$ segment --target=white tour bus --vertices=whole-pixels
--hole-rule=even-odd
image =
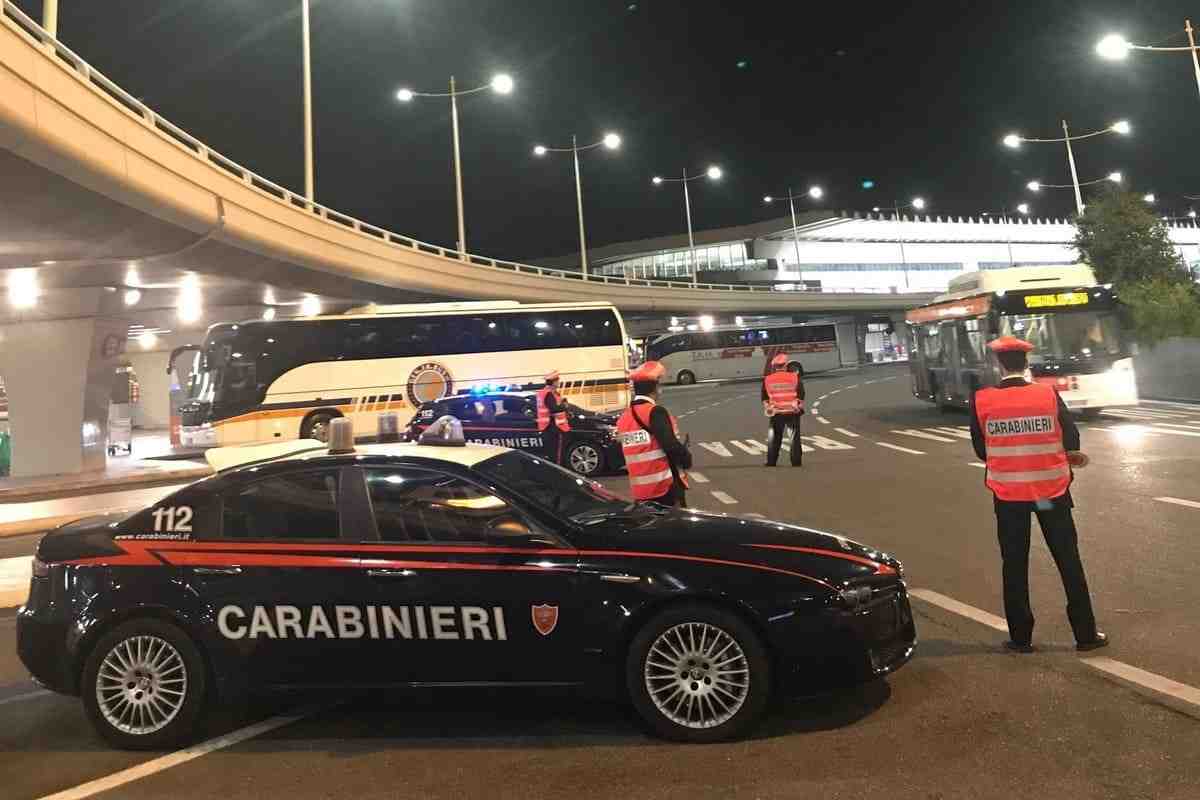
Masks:
[[[789,356],[789,368],[796,370],[801,367],[805,373],[832,369],[842,366],[835,324],[785,324],[753,327],[739,326],[715,326],[711,329],[667,334],[650,339],[646,348],[646,359],[658,361],[663,364],[667,381],[685,385],[704,380],[760,377],[764,373],[767,362],[777,354],[784,353]]]
[[[340,416],[353,421],[356,435],[375,434],[379,412],[399,412],[401,427],[420,404],[445,396],[483,390],[525,390],[543,387],[545,374],[554,368],[562,372],[561,393],[576,405],[599,412],[619,411],[628,404],[628,362],[624,323],[616,308],[607,303],[522,304],[511,301],[475,303],[443,303],[362,307],[342,315],[212,325],[202,346],[179,347],[171,356],[171,371],[183,353],[192,352],[190,366],[180,361],[180,375],[189,395],[180,410],[182,441],[187,446],[219,446],[258,441],[326,437],[329,421]]]
[[[999,365],[985,344],[996,337],[1007,335],[1030,341],[1035,347],[1029,359],[1032,380],[1054,386],[1070,409],[1091,417],[1104,408],[1139,404],[1130,342],[1121,327],[1117,296],[1110,287],[1097,285],[1092,270],[1085,265],[1022,267],[966,273],[951,280],[948,293],[906,314],[912,338],[910,357],[914,396],[942,406],[966,407],[975,390],[999,381]]]

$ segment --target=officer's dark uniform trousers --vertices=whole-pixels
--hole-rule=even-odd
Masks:
[[[773,466],[777,463],[780,450],[788,427],[792,430],[790,450],[790,460],[792,466],[802,466],[802,446],[800,438],[800,432],[801,414],[776,414],[770,417],[770,438],[766,460],[766,464]]]
[[[1005,612],[1012,642],[1024,644],[1031,642],[1035,619],[1030,605],[1028,573],[1031,536],[1031,515],[1036,514],[1046,543],[1060,574],[1067,599],[1067,614],[1077,642],[1090,642],[1096,639],[1096,625],[1088,585],[1078,549],[1077,533],[1072,514],[1073,502],[1069,489],[1066,493],[1045,503],[1046,508],[1038,508],[1036,503],[994,500],[999,542],[1003,563],[1002,571]],[[1079,432],[1060,396],[1058,419],[1065,449],[1070,452],[1080,448]],[[970,427],[975,451],[980,460],[986,461],[984,438],[972,400]],[[1001,389],[1025,385],[1023,378],[1003,380],[997,387]]]

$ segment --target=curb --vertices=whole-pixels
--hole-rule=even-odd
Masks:
[[[47,531],[60,526],[93,515],[89,511],[74,514],[27,520],[16,522],[0,524],[0,539],[22,536]]]

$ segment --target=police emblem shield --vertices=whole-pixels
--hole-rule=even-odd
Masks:
[[[558,619],[558,606],[545,604],[541,604],[531,606],[531,614],[532,622],[536,630],[543,636],[547,636],[555,629]]]

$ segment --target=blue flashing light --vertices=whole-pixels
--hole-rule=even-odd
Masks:
[[[875,182],[872,180],[863,180],[861,183],[861,187],[865,190],[873,189],[875,186]]]

